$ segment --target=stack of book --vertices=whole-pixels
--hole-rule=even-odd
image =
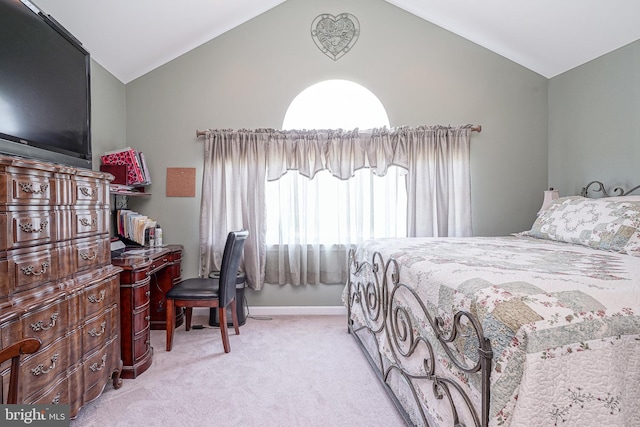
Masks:
[[[116,177],[112,184],[131,186],[142,186],[151,184],[151,179],[144,155],[144,154],[129,147],[106,152],[101,157],[102,166],[101,170],[111,173]],[[122,175],[119,173],[117,168],[111,168],[111,166],[126,166],[118,169],[125,171]]]
[[[125,209],[116,211],[116,231],[118,235],[144,246],[154,245],[149,240],[154,238],[154,232],[157,225],[156,221],[144,215],[142,215],[137,212]]]

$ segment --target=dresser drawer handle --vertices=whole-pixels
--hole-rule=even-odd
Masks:
[[[80,256],[83,260],[88,261],[92,261],[96,259],[98,255],[99,254],[95,251],[91,251],[91,255],[88,254],[90,253],[82,252],[81,251]]]
[[[97,222],[97,218],[95,217],[91,217],[91,220],[89,220],[85,218],[81,218],[79,222],[80,222],[80,224],[86,227],[92,227],[96,226]]]
[[[34,184],[32,183],[18,183],[21,188],[23,192],[30,194],[41,194],[45,193],[48,189],[49,185],[47,184],[39,184],[39,189],[34,189]]]
[[[106,322],[102,322],[100,326],[101,326],[100,331],[98,332],[95,327],[88,332],[91,337],[96,337],[100,336],[105,332],[106,328]]]
[[[46,273],[48,266],[49,268],[49,262],[45,262],[41,264],[41,270],[38,272],[35,271],[35,267],[31,265],[30,265],[26,267],[22,267],[21,270],[23,274],[28,276],[30,275],[39,276]]]
[[[22,231],[26,233],[39,233],[44,231],[48,225],[48,220],[47,222],[46,220],[41,222],[39,228],[34,228],[33,224],[32,223],[28,223],[20,224],[19,226]]]
[[[51,403],[56,405],[60,403],[60,401],[61,395],[59,391],[55,396]]]
[[[101,290],[98,297],[97,297],[94,295],[90,295],[88,298],[89,302],[93,303],[97,303],[101,302],[105,299],[106,291],[107,290]]]
[[[34,376],[38,376],[41,374],[46,374],[50,372],[51,370],[55,368],[59,355],[58,353],[55,353],[51,359],[52,364],[48,368],[44,368],[44,365],[41,364],[31,370],[31,371]]]
[[[32,323],[30,326],[34,332],[44,331],[49,329],[55,326],[56,324],[57,319],[59,315],[59,312],[55,312],[52,316],[51,314],[50,320],[47,326],[44,326],[44,322],[45,321],[41,320],[35,323]]]
[[[86,197],[90,197],[93,198],[97,192],[97,188],[83,187],[79,187],[80,192]]]
[[[102,370],[105,367],[106,363],[107,354],[105,353],[102,357],[102,363],[100,366],[97,362],[90,366],[91,371],[94,372]]]

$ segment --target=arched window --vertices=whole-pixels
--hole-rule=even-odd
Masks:
[[[345,246],[351,246],[369,238],[406,236],[406,188],[402,168],[391,167],[385,176],[379,178],[368,169],[358,170],[354,178],[345,181],[335,178],[327,171],[321,171],[311,180],[291,170],[276,181],[266,182],[267,219],[266,234],[269,251],[267,258],[267,273],[268,277],[275,251],[274,247],[279,247],[279,265],[286,264],[291,257],[286,257],[286,251],[311,251],[321,258],[326,257],[327,248],[340,244],[342,257]],[[291,103],[283,123],[283,129],[369,129],[389,126],[388,116],[380,100],[371,92],[362,86],[347,80],[328,80],[316,84],[302,91]],[[300,266],[300,283],[318,283],[304,272],[305,266]],[[342,272],[336,271],[336,282],[320,280],[325,283],[338,283],[343,280],[344,268]],[[296,279],[285,278],[281,276],[278,283],[297,283]],[[324,266],[309,262],[309,269],[324,269]],[[299,266],[289,266],[286,270],[296,271]],[[346,262],[346,256],[343,262],[338,262],[338,271]]]

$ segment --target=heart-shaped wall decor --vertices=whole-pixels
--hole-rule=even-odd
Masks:
[[[323,14],[316,17],[312,23],[311,30],[311,34],[314,42],[319,49],[327,56],[335,61],[345,55],[351,49],[358,39],[360,31],[359,23],[356,17],[347,13],[343,13],[336,16],[329,14]]]

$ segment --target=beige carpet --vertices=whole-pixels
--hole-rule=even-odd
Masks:
[[[400,426],[404,423],[353,339],[347,332],[345,316],[278,316],[265,321],[248,318],[239,335],[230,334],[231,353],[224,354],[218,328],[185,331],[183,325],[175,331],[173,351],[165,352],[165,331],[152,331],[151,341],[155,351],[153,363],[149,370],[133,380],[125,380],[122,388],[115,391],[109,383],[100,397],[83,408],[71,427],[136,426],[174,426],[178,427],[247,426]],[[207,324],[207,318],[194,316],[194,324]]]

